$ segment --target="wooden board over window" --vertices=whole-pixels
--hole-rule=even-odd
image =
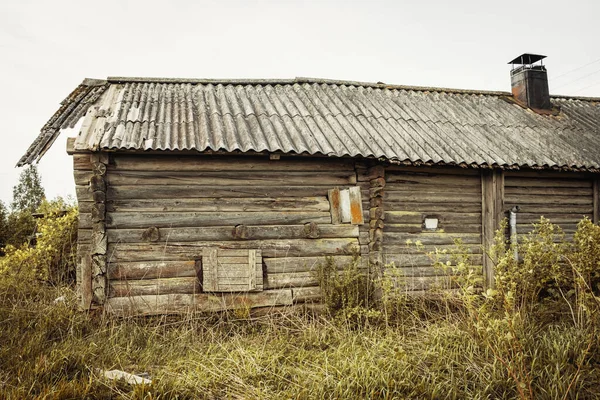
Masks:
[[[211,247],[203,250],[202,261],[202,283],[204,292],[238,292],[259,291],[263,291],[263,284],[262,261],[261,250],[244,250],[222,249]]]
[[[348,223],[359,225],[364,223],[360,187],[351,187],[348,189],[342,189],[336,188],[329,190],[328,195],[333,224]]]

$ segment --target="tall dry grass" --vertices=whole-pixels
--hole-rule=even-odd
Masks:
[[[600,397],[600,350],[596,280],[598,258],[593,257],[597,227],[584,225],[581,242],[564,248],[557,262],[551,257],[544,258],[546,265],[534,265],[541,271],[554,271],[554,281],[540,276],[518,275],[521,282],[513,282],[513,265],[503,258],[511,249],[496,249],[500,275],[507,279],[491,292],[470,291],[468,274],[455,274],[464,288],[462,295],[435,299],[386,296],[385,304],[357,302],[356,293],[362,289],[339,282],[330,283],[337,290],[349,290],[350,297],[339,294],[330,297],[344,312],[332,308],[330,315],[314,315],[291,310],[260,317],[237,318],[235,313],[116,319],[77,311],[75,293],[71,287],[51,284],[25,275],[4,273],[0,279],[0,397],[10,399],[36,398],[41,399],[95,398],[154,399],[288,398],[295,399],[359,398],[494,399],[532,398],[541,399],[592,399]],[[97,369],[119,369],[133,373],[148,372],[154,383],[138,387],[102,379]],[[546,245],[526,244],[534,251],[548,252],[555,240],[546,236],[531,238]],[[547,285],[542,289],[526,279],[545,279]],[[341,278],[364,285],[363,279],[351,279],[341,273]],[[459,260],[453,268],[469,270]],[[536,264],[532,253],[525,265]],[[352,299],[344,310],[344,298]],[[545,224],[537,232],[550,229]],[[538,291],[535,296],[525,290]]]

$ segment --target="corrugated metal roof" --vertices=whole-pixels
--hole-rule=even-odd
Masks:
[[[486,166],[564,168],[595,170],[600,168],[600,99],[553,97],[553,105],[560,107],[559,115],[541,115],[515,104],[510,93],[470,91],[298,78],[294,80],[189,80],[130,78],[110,78],[106,81],[85,82],[73,93],[67,110],[58,111],[60,123],[50,121],[51,129],[44,128],[40,136],[58,134],[58,128],[77,120],[87,110],[81,131],[75,143],[76,150],[150,150],[243,151],[318,154],[339,157],[381,157],[398,162],[460,164]],[[21,159],[20,164],[33,162],[41,156],[39,143]]]

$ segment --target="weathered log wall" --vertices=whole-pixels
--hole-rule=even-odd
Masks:
[[[572,173],[521,171],[507,171],[505,175],[505,207],[507,211],[515,206],[519,206],[520,210],[517,215],[517,232],[521,236],[533,230],[533,223],[537,222],[543,216],[561,227],[565,232],[567,240],[573,237],[578,222],[585,217],[594,220],[595,199],[594,192],[594,181],[589,175]]]
[[[102,302],[102,293],[107,294],[106,309],[118,313],[159,313],[190,310],[212,310],[238,307],[279,306],[318,300],[321,293],[313,270],[329,256],[335,256],[339,267],[352,261],[352,254],[359,252],[366,267],[369,260],[373,271],[399,276],[406,290],[414,293],[437,287],[450,289],[454,287],[448,276],[433,266],[428,252],[454,249],[456,238],[463,242],[488,285],[493,281],[493,262],[483,254],[483,247],[491,244],[494,232],[511,207],[520,205],[518,231],[524,235],[542,215],[561,225],[570,238],[578,221],[585,216],[598,222],[600,211],[598,182],[590,175],[569,173],[390,166],[371,160],[283,157],[277,160],[247,156],[204,156],[112,155],[107,160],[88,154],[74,154],[74,166],[80,214],[77,276],[83,307]],[[260,250],[263,273],[262,291],[215,294],[202,291],[202,257],[205,248],[229,249],[230,254],[247,254],[250,249]],[[364,224],[341,223],[342,216],[332,210],[332,199],[327,195],[349,187],[359,187]],[[222,261],[233,266],[249,265],[243,257],[223,255]],[[437,218],[439,226],[436,230],[425,229],[425,217]]]
[[[327,194],[330,189],[353,187],[358,182],[353,160],[307,159],[288,159],[272,160],[254,157],[180,156],[155,156],[113,155],[107,169],[106,229],[108,241],[108,272],[109,284],[107,309],[118,313],[132,311],[132,307],[143,313],[165,312],[179,306],[183,309],[207,310],[232,307],[237,303],[254,307],[291,304],[318,298],[318,289],[314,269],[329,256],[336,256],[339,264],[350,260],[353,252],[359,251],[359,225],[333,224]],[[214,294],[202,293],[200,274],[204,248],[239,249],[256,249],[261,251],[264,276],[264,291],[255,293],[236,293],[217,295],[220,306],[210,299]],[[232,257],[223,262],[243,262]],[[76,172],[83,180],[87,176]]]
[[[432,259],[426,254],[435,250],[448,251],[455,247],[454,241],[459,238],[468,250],[473,253],[472,260],[476,265],[482,265],[482,188],[480,171],[472,170],[432,168],[398,167],[393,166],[386,169],[383,203],[384,226],[383,231],[383,260],[386,272],[392,276],[399,276],[407,291],[419,291],[437,287],[445,289],[452,287],[452,282],[443,271],[432,266]],[[424,225],[425,217],[438,219],[438,230],[427,230]],[[442,260],[447,260],[447,256],[442,256]]]

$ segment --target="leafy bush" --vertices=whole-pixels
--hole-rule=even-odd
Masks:
[[[5,256],[0,259],[0,275],[17,275],[25,279],[36,279],[50,282],[54,284],[67,283],[73,283],[75,279],[76,249],[78,213],[76,206],[67,204],[64,200],[60,198],[51,202],[44,201],[38,209],[44,216],[37,221],[37,238],[35,246],[30,246],[27,242],[17,246],[8,245],[5,249]]]

